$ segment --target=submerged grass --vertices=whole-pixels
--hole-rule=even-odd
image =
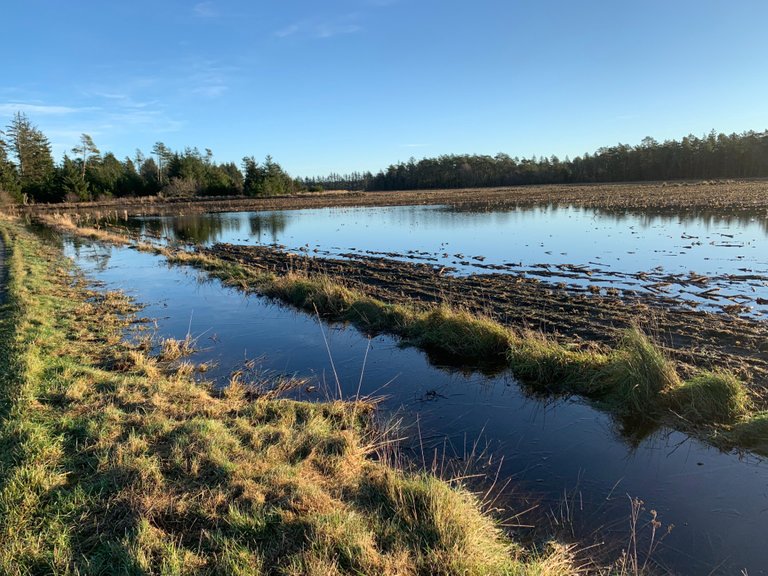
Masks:
[[[239,387],[220,395],[192,381],[184,367],[171,374],[141,348],[121,341],[126,320],[113,308],[116,301],[88,291],[75,278],[62,256],[15,226],[0,224],[7,242],[9,277],[7,299],[0,312],[0,571],[5,574],[388,574],[569,574],[574,572],[569,550],[561,545],[530,553],[507,539],[470,492],[426,474],[405,473],[369,457],[378,440],[370,424],[371,406],[360,402],[312,404],[265,398],[250,399]]]

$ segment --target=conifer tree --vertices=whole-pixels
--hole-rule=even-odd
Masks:
[[[81,175],[84,180],[85,178],[86,170],[89,159],[100,156],[100,150],[95,145],[90,135],[83,133],[80,138],[80,145],[72,148],[72,152],[80,157],[81,163]]]
[[[37,200],[49,200],[52,193],[54,174],[54,164],[49,141],[41,131],[30,122],[26,115],[21,112],[17,112],[7,129],[10,150],[16,161],[16,165],[21,191]]]

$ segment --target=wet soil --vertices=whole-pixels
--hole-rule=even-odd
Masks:
[[[232,197],[180,198],[161,198],[157,197],[125,198],[85,203],[70,203],[28,206],[18,208],[28,213],[75,212],[91,212],[95,217],[141,215],[174,214],[187,214],[191,213],[362,206],[431,205],[442,204],[474,210],[489,210],[515,206],[553,203],[596,208],[619,209],[655,209],[676,208],[711,209],[726,208],[733,211],[768,211],[768,180],[741,181],[671,182],[561,185],[539,185],[495,188],[374,192],[333,191],[261,198]]]
[[[445,303],[491,317],[508,326],[543,331],[562,342],[586,348],[614,344],[623,329],[636,324],[654,337],[672,358],[678,362],[685,376],[701,369],[728,369],[749,383],[756,395],[768,401],[768,323],[754,319],[689,309],[676,305],[673,298],[633,292],[597,293],[576,290],[565,285],[542,282],[535,278],[509,273],[481,273],[455,277],[448,268],[422,263],[409,263],[381,257],[346,253],[343,259],[313,257],[269,247],[218,244],[210,248],[197,248],[201,252],[258,269],[277,272],[300,271],[313,275],[320,274],[386,302],[397,303]]]

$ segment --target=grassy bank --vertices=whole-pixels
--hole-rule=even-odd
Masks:
[[[119,294],[92,293],[78,281],[61,255],[12,224],[0,223],[7,245],[8,291],[0,318],[0,573],[8,574],[509,574],[570,574],[574,569],[564,548],[553,546],[540,553],[528,552],[506,539],[470,492],[428,475],[401,472],[371,457],[380,441],[370,423],[370,405],[355,403],[310,404],[263,398],[250,400],[241,386],[233,386],[223,396],[189,380],[188,369],[176,369],[121,339],[131,305]]]
[[[639,329],[626,330],[614,347],[577,348],[560,343],[538,332],[506,326],[492,319],[448,306],[385,302],[345,286],[343,279],[297,272],[276,273],[250,268],[246,263],[225,261],[212,255],[154,248],[173,262],[204,268],[227,283],[273,297],[333,321],[349,322],[366,331],[396,333],[408,343],[447,355],[454,360],[481,367],[507,367],[535,393],[577,394],[589,399],[616,417],[629,436],[646,435],[664,424],[694,434],[722,448],[744,448],[768,456],[768,413],[764,409],[764,401],[753,394],[745,383],[725,371],[702,371],[685,380],[679,375],[674,363]]]

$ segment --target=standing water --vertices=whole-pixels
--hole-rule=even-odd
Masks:
[[[768,215],[763,211],[730,213],[726,211],[609,211],[568,206],[550,205],[480,212],[443,206],[423,206],[309,209],[304,210],[138,217],[127,220],[128,226],[141,234],[164,241],[209,245],[218,242],[252,245],[272,244],[313,255],[340,257],[383,256],[397,260],[425,262],[463,274],[487,271],[526,275],[580,289],[590,286],[669,296],[688,306],[707,309],[739,306],[740,313],[760,318],[768,313]]]
[[[415,458],[430,461],[433,446],[462,457],[476,442],[488,450],[499,467],[499,478],[512,480],[502,497],[522,509],[536,503],[537,511],[516,520],[523,524],[548,518],[577,539],[605,538],[625,542],[629,532],[629,497],[641,498],[666,526],[676,524],[653,555],[661,567],[687,574],[733,574],[746,569],[750,575],[765,574],[768,558],[763,536],[768,530],[768,466],[749,455],[725,454],[676,432],[660,431],[641,439],[623,439],[610,417],[575,399],[540,400],[529,395],[508,375],[489,377],[431,364],[426,354],[411,348],[401,348],[396,340],[383,335],[370,340],[355,329],[327,325],[314,318],[255,295],[245,295],[186,267],[169,267],[163,258],[128,249],[69,242],[64,249],[89,275],[112,289],[122,289],[147,306],[142,314],[157,319],[158,336],[182,338],[190,331],[198,340],[197,362],[215,361],[219,368],[207,374],[223,385],[231,371],[256,358],[265,371],[312,378],[312,386],[299,391],[303,398],[321,400],[324,390],[336,390],[335,369],[344,397],[357,394],[383,396],[382,412],[401,416],[413,440]],[[206,240],[252,238],[240,228],[245,224],[256,237],[253,220],[274,219],[276,214],[208,216],[209,221],[223,223],[216,234]],[[268,235],[270,241],[310,241],[286,224]],[[323,211],[315,222],[319,235],[329,223],[324,218],[337,217],[334,211]],[[405,210],[396,218],[419,218],[422,212]],[[285,222],[300,215],[285,212]]]

